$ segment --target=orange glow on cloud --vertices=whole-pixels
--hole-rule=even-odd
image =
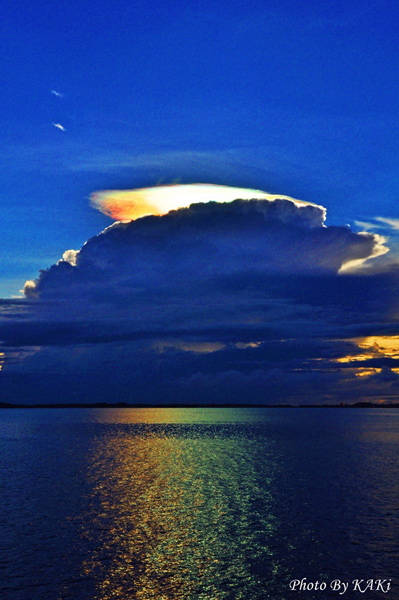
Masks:
[[[204,203],[212,201],[221,202],[230,202],[236,199],[248,200],[252,199],[269,200],[283,199],[290,200],[298,206],[316,205],[286,196],[269,194],[265,191],[209,184],[186,184],[184,185],[170,185],[128,190],[107,190],[95,192],[91,196],[91,205],[113,219],[120,221],[131,221],[147,215],[163,215],[168,213],[169,211],[187,207],[194,203]]]
[[[369,377],[376,374],[381,372],[381,368],[359,368],[361,369],[357,369],[355,373],[356,377]]]
[[[356,344],[363,352],[360,354],[353,354],[335,359],[335,362],[342,363],[347,363],[370,360],[370,359],[382,357],[399,358],[399,336],[369,336],[371,337],[358,338],[350,340]],[[358,371],[357,376],[367,376],[381,370],[376,368],[365,368]],[[399,369],[391,369],[392,371],[397,372]]]
[[[372,348],[386,356],[393,358],[399,358],[399,336],[370,336],[372,337],[362,338],[359,342],[359,346],[363,348]]]

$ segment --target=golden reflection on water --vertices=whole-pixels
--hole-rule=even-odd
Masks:
[[[244,423],[256,423],[270,421],[270,409],[258,409],[252,408],[248,409],[231,407],[227,408],[211,408],[207,407],[163,408],[158,407],[154,408],[116,408],[106,409],[102,408],[90,410],[90,420],[96,422],[107,423],[158,424],[162,423],[167,424],[181,424],[185,423],[189,424]]]
[[[95,598],[99,600],[123,599],[128,600],[199,599],[264,598],[264,585],[251,566],[258,560],[267,562],[271,574],[278,574],[279,568],[269,544],[277,525],[270,506],[273,463],[271,459],[268,472],[257,473],[251,454],[256,453],[256,441],[243,436],[193,433],[175,426],[172,434],[165,426],[159,426],[157,431],[150,427],[140,432],[121,430],[99,439],[89,461],[88,478],[92,487],[91,510],[87,517],[86,536],[98,535],[97,549],[84,565],[84,574],[95,579],[97,588]],[[263,468],[268,458],[263,456]]]

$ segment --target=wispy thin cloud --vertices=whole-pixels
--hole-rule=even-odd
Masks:
[[[375,222],[364,221],[360,221],[356,220],[355,223],[356,226],[361,227],[368,230],[373,229],[386,229],[388,228],[394,231],[399,231],[399,218],[389,218],[376,216],[371,219]]]
[[[51,94],[59,98],[63,98],[64,96],[63,94],[53,89],[52,91],[51,89]]]
[[[52,123],[54,126],[55,127],[64,132],[66,131],[65,127],[59,123]]]
[[[364,229],[367,230],[378,228],[381,228],[381,226],[374,223],[363,221],[355,220],[354,223],[356,226]]]
[[[392,229],[398,231],[399,231],[399,219],[391,218],[379,217],[375,217],[375,220],[386,225]]]

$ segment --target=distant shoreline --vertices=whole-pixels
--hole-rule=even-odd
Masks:
[[[214,403],[202,404],[190,404],[184,403],[174,404],[170,403],[166,404],[160,404],[126,403],[122,402],[116,403],[110,403],[102,402],[100,403],[70,403],[48,404],[26,404],[0,403],[0,409],[40,409],[44,408],[59,409],[80,409],[109,408],[113,409],[118,408],[134,409],[153,408],[263,408],[345,408],[399,408],[399,403],[383,404],[368,402],[359,402],[351,404],[339,403],[341,404],[301,404],[297,405],[289,404],[242,404],[244,403],[230,404],[222,403],[218,404]]]

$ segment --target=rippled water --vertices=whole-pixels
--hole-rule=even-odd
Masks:
[[[1,465],[0,519],[1,531],[0,576],[0,600],[72,599],[77,600],[143,599],[282,600],[290,598],[398,598],[399,546],[398,484],[399,464],[399,411],[392,409],[95,409],[4,410],[0,412]],[[289,580],[306,577],[308,581],[352,580],[356,578],[394,578],[389,594],[348,592],[344,597],[330,591],[301,593],[289,591]]]

